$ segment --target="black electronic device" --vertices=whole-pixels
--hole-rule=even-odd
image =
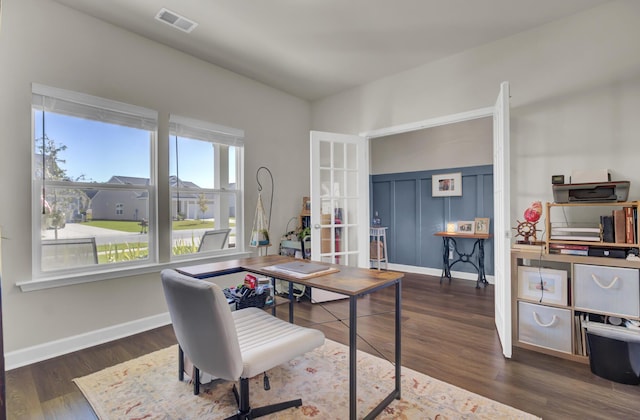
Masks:
[[[630,181],[613,181],[611,182],[581,183],[582,184],[556,184],[552,185],[554,200],[557,203],[584,202],[599,202],[614,201],[623,202],[627,200],[629,191]]]
[[[564,175],[552,175],[552,184],[564,184]]]
[[[600,247],[589,247],[588,252],[588,256],[600,257],[617,258],[622,258],[622,259],[626,258],[627,252],[623,249],[602,248]]]

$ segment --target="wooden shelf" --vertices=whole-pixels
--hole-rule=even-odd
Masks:
[[[581,332],[577,318],[586,313],[592,316],[614,316],[616,310],[609,307],[602,307],[590,303],[585,306],[584,300],[580,305],[576,305],[576,267],[594,266],[597,271],[597,266],[609,267],[605,270],[621,269],[640,269],[640,260],[628,260],[624,258],[599,257],[549,253],[551,244],[577,245],[597,248],[624,249],[640,249],[637,239],[635,243],[615,243],[609,242],[551,239],[549,234],[552,230],[551,209],[569,207],[581,209],[603,207],[602,213],[609,213],[620,208],[634,208],[636,212],[640,205],[639,201],[620,202],[558,203],[545,203],[545,230],[547,234],[544,250],[526,250],[512,249],[511,255],[512,261],[511,275],[512,281],[512,333],[514,346],[531,350],[582,363],[589,363],[589,357],[581,354],[577,347],[583,345],[584,335],[577,337]],[[518,266],[546,267],[567,270],[568,301],[566,305],[543,300],[536,301],[518,293],[519,283]],[[533,310],[538,311],[558,314],[559,320],[568,310],[572,321],[570,328],[565,326],[567,332],[551,337],[552,332],[543,334],[531,333],[532,329],[528,314]],[[567,334],[571,334],[571,345],[573,353],[565,352]],[[640,320],[637,314],[627,311],[625,319]],[[636,238],[640,236],[640,229],[636,221],[634,226]],[[552,337],[551,341],[554,345],[550,348],[545,340]],[[521,342],[520,327],[524,333],[524,337]],[[520,319],[519,310],[523,310],[523,319]],[[529,340],[539,340],[534,344]],[[593,221],[599,224],[600,219]],[[583,288],[585,283],[579,283]],[[555,216],[560,217],[556,211]]]
[[[511,253],[512,333],[514,347],[523,348],[557,357],[582,363],[589,363],[589,357],[577,353],[568,353],[541,345],[531,344],[528,340],[520,341],[519,329],[520,325],[519,302],[524,302],[531,305],[570,311],[572,321],[577,314],[584,313],[603,316],[621,316],[600,308],[593,307],[589,309],[576,305],[575,298],[575,265],[600,266],[624,269],[640,269],[640,261],[631,261],[627,259],[559,254],[552,254],[513,249]],[[532,266],[549,267],[566,270],[568,274],[568,301],[566,305],[552,302],[543,302],[518,294],[519,279],[518,274],[518,266]],[[576,324],[567,329],[567,334],[571,334],[572,346],[575,350],[576,340]],[[632,320],[640,320],[638,316],[627,314],[624,318]]]
[[[640,201],[628,201],[624,202],[610,201],[603,201],[601,202],[588,202],[556,203],[547,202],[548,207],[593,207],[597,206],[632,207],[640,205]]]
[[[619,243],[604,242],[588,241],[577,241],[567,240],[549,239],[547,242],[551,244],[556,243],[562,244],[581,245],[594,246],[610,248],[637,248],[639,244]]]
[[[543,253],[517,250],[512,250],[511,254],[513,258],[522,259],[538,260],[545,261],[566,263],[568,264],[576,262],[584,264],[600,265],[604,266],[628,268],[635,268],[640,269],[640,261],[634,261],[618,258],[579,256],[564,254],[547,254]]]
[[[552,356],[558,357],[563,359],[581,363],[585,364],[589,364],[589,360],[588,356],[585,356],[560,352],[526,343],[516,341],[515,339],[514,343],[514,347],[526,349],[540,353],[546,354]]]
[[[555,203],[547,202],[545,208],[546,212],[545,229],[547,234],[546,245],[546,252],[548,255],[550,248],[549,244],[557,244],[578,245],[617,249],[625,249],[634,248],[640,250],[640,245],[637,241],[633,243],[610,242],[598,241],[578,241],[572,240],[550,239],[552,229],[551,214],[551,208],[556,207],[575,207],[582,208],[605,207],[617,207],[621,208],[628,207],[635,208],[637,210],[640,206],[640,201],[611,202],[593,202],[587,203],[583,202],[577,203]],[[636,223],[635,230],[636,238],[640,238],[640,224]],[[597,222],[599,225],[599,219]]]

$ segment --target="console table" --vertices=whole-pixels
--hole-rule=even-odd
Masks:
[[[335,271],[325,274],[317,273],[303,278],[271,269],[274,265],[288,262],[297,261],[292,257],[270,255],[243,259],[176,268],[176,271],[189,276],[202,279],[244,271],[324,290],[343,294],[349,296],[349,419],[354,420],[358,417],[356,383],[357,385],[357,298],[391,286],[395,287],[395,388],[363,419],[375,419],[392,400],[401,398],[401,281],[403,274],[398,272],[373,270],[332,264],[323,264]],[[293,301],[289,301],[289,320],[293,323]]]
[[[443,238],[443,270],[440,280],[440,284],[446,276],[451,283],[451,267],[460,262],[471,264],[476,270],[478,274],[476,288],[480,288],[480,285],[485,286],[488,284],[486,277],[484,263],[484,241],[490,238],[491,234],[472,234],[453,232],[437,232],[433,234]],[[458,245],[455,239],[474,239],[475,241],[471,253],[462,252],[458,249]],[[453,245],[454,257],[456,259],[449,260],[450,246]]]

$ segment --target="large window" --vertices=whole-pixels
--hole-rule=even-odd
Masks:
[[[32,105],[33,127],[33,213],[34,273],[36,277],[68,272],[95,270],[121,265],[147,264],[155,261],[155,176],[154,165],[157,125],[157,112],[96,97],[34,84]]]
[[[242,251],[242,239],[243,187],[242,177],[243,155],[243,131],[186,118],[172,115],[170,119],[170,180],[172,227],[171,257],[209,253],[223,253],[232,251]]]
[[[159,154],[157,132],[157,112],[143,108],[74,92],[33,84],[32,99],[32,164],[33,266],[34,278],[45,279],[99,273],[100,278],[123,269],[140,268],[174,259],[198,258],[244,251],[243,238],[243,131],[178,116],[170,116],[168,141],[159,142],[169,148],[168,195],[158,195],[156,169],[159,165],[158,156],[167,157],[165,148]],[[171,235],[164,234],[169,224],[158,219],[158,208],[170,209]]]

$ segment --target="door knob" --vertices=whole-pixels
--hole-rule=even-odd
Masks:
[[[319,224],[315,224],[314,227],[317,231],[318,228],[319,230],[321,226]]]

